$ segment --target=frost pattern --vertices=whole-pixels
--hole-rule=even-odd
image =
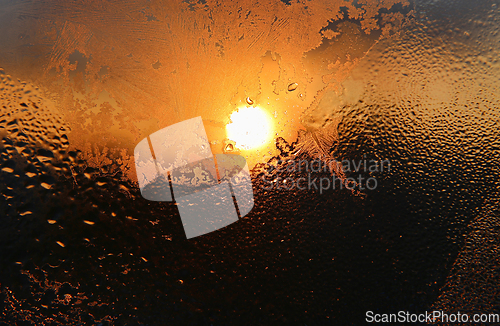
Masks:
[[[42,86],[47,95],[56,101],[67,124],[71,127],[70,142],[74,148],[82,149],[87,160],[96,167],[107,160],[121,159],[130,178],[134,179],[134,171],[130,171],[132,150],[137,142],[162,127],[200,115],[205,120],[226,122],[232,110],[248,97],[265,102],[268,88],[283,99],[291,82],[301,86],[289,96],[290,101],[279,107],[281,125],[297,126],[302,111],[319,100],[322,90],[339,82],[376,40],[397,31],[410,15],[409,2],[392,0],[383,2],[315,1],[292,2],[288,5],[280,1],[258,1],[129,1],[118,5],[111,1],[77,1],[31,2],[27,4],[10,3],[4,14],[6,23],[17,26],[3,37],[9,46],[0,52],[1,63],[19,78],[28,78]],[[278,64],[278,75],[263,84],[263,57],[270,52]],[[296,129],[281,135],[293,142]],[[283,112],[289,105],[296,106],[287,117]],[[334,23],[348,20],[358,22],[340,26]],[[351,45],[362,42],[363,46],[357,50]],[[22,17],[22,25],[12,17]]]

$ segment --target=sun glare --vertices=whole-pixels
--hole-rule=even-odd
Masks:
[[[269,140],[271,133],[271,126],[269,117],[263,110],[257,107],[244,107],[232,113],[230,118],[231,122],[226,127],[227,135],[228,139],[232,140],[236,143],[236,147],[247,150],[257,148],[265,144]]]

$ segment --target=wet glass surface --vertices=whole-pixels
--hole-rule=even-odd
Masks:
[[[366,312],[388,313],[442,310],[449,313],[500,313],[499,288],[500,265],[499,176],[500,60],[499,5],[497,1],[352,1],[219,2],[215,1],[133,1],[124,3],[76,1],[1,1],[0,12],[0,323],[33,325],[298,324],[364,324]],[[134,161],[134,147],[142,140],[162,128],[201,115],[213,154],[232,153],[246,157],[253,182],[254,208],[236,224],[187,240],[176,202],[150,202],[141,196]],[[258,107],[268,119],[270,137],[254,148],[225,133],[233,113],[245,107]],[[233,130],[252,128],[251,118]],[[188,176],[176,179],[192,184]]]

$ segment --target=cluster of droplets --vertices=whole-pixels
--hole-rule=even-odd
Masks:
[[[62,119],[42,99],[40,91],[29,84],[13,80],[10,76],[5,74],[3,70],[0,70],[0,150],[2,178],[7,189],[15,187],[24,183],[26,188],[41,187],[48,190],[54,187],[56,179],[54,175],[71,173],[70,165],[76,158],[76,152],[69,152],[68,132],[69,128],[62,123]],[[6,199],[11,196],[3,194]]]

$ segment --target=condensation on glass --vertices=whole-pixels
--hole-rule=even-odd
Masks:
[[[162,258],[142,247],[161,248],[155,241],[171,242],[174,232],[165,231],[147,244],[131,241],[162,221],[153,218],[141,227],[131,226],[151,211],[171,216],[175,210],[171,206],[131,205],[139,200],[133,148],[142,140],[169,125],[200,116],[205,123],[207,145],[215,155],[233,151],[236,145],[225,137],[225,128],[233,111],[240,106],[259,106],[271,116],[275,134],[264,148],[246,154],[252,177],[261,176],[270,165],[277,171],[288,159],[319,159],[329,162],[350,158],[390,159],[395,169],[387,176],[393,182],[380,198],[388,202],[404,191],[418,214],[426,214],[426,207],[436,207],[435,221],[454,207],[458,209],[444,240],[469,243],[454,262],[442,292],[432,307],[447,310],[481,306],[479,297],[493,298],[498,271],[498,223],[494,207],[498,205],[498,183],[500,100],[500,10],[496,1],[486,1],[473,7],[465,1],[258,1],[206,1],[128,1],[123,3],[80,1],[23,2],[3,1],[0,5],[0,183],[4,244],[16,249],[0,261],[6,275],[25,275],[34,296],[41,300],[19,309],[22,293],[4,290],[7,315],[36,322],[43,319],[49,306],[74,307],[64,317],[77,324],[87,312],[96,315],[86,321],[120,320],[124,316],[99,315],[99,304],[119,305],[120,295],[107,293],[100,285],[123,276],[123,284],[138,286],[145,277],[140,266],[145,263],[163,283],[171,283],[172,295],[185,311],[198,311],[181,303],[183,297],[177,287],[190,286],[190,294],[197,303],[197,287],[183,282],[184,269],[196,269],[205,281],[217,273],[198,266],[196,260],[166,264],[169,272],[153,268]],[[292,203],[297,210],[314,211],[305,201],[285,201],[280,194],[261,191],[259,180],[254,180],[256,217],[261,225],[278,221],[283,229],[287,219],[276,207]],[[258,236],[246,230],[240,236],[249,244],[246,253],[277,240]],[[233,285],[231,267],[255,271],[250,262],[228,266],[224,274]],[[477,206],[474,222],[461,217],[459,210]],[[205,243],[206,255],[224,251],[234,243],[212,247]],[[457,224],[471,224],[471,233],[456,235],[453,231]],[[331,163],[331,173],[345,179],[350,173]],[[363,202],[368,194],[354,189],[349,195]],[[466,282],[476,285],[476,293],[461,294]],[[265,254],[260,257],[263,270],[274,261]],[[396,236],[376,238],[385,245],[399,240]],[[98,234],[103,240],[101,249],[88,234]],[[193,247],[175,247],[187,257]],[[115,238],[129,244],[124,250],[115,245]],[[313,237],[298,241],[306,248],[308,242],[320,241]],[[84,289],[87,278],[98,287]],[[71,265],[82,257],[90,257],[81,265]],[[398,265],[399,256],[392,257],[391,264]],[[7,282],[19,290],[17,280]],[[85,302],[84,308],[76,308],[76,302]],[[123,296],[133,306],[137,300]],[[179,259],[174,250],[168,254]],[[103,265],[111,271],[100,271]]]

